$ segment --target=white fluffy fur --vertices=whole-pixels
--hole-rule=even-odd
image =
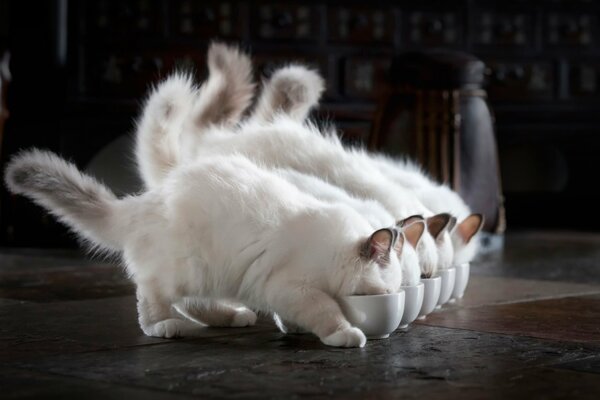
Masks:
[[[189,75],[181,74],[173,74],[156,88],[146,102],[142,116],[137,124],[136,135],[136,157],[139,170],[143,181],[148,188],[156,187],[175,166],[179,164],[179,137],[177,133],[182,131],[182,127],[186,122],[195,97],[196,89]]]
[[[352,294],[378,294],[397,291],[402,281],[389,278],[400,277],[398,261],[391,259],[392,231],[384,230],[374,233],[368,222],[353,209],[342,204],[331,205],[304,194],[291,184],[240,156],[207,157],[175,169],[167,176],[162,185],[139,196],[117,199],[103,186],[54,154],[35,150],[21,154],[8,164],[5,179],[11,191],[25,195],[49,210],[86,239],[99,246],[122,253],[128,272],[136,283],[140,326],[147,335],[163,337],[192,336],[199,332],[199,321],[215,325],[234,326],[253,324],[255,317],[249,310],[232,307],[227,301],[240,302],[257,310],[275,313],[314,333],[326,344],[336,346],[364,346],[365,340],[363,333],[349,324],[334,298]],[[176,312],[175,306],[190,319]]]
[[[206,130],[201,134],[193,136],[195,143],[183,149],[186,158],[191,161],[208,157],[214,154],[242,154],[262,166],[269,168],[285,168],[320,177],[340,187],[358,198],[373,199],[380,203],[398,220],[414,214],[421,214],[429,212],[413,195],[394,184],[368,163],[353,157],[340,146],[334,144],[313,126],[300,123],[281,114],[273,123],[264,124],[251,122],[242,124],[237,131],[215,127]],[[419,258],[423,273],[428,276],[434,274],[437,269],[438,255],[435,242],[431,235],[424,235],[418,246]]]
[[[414,214],[433,215],[412,192],[396,184],[376,168],[364,152],[347,152],[333,134],[327,139],[313,127],[299,124],[313,105],[317,103],[323,87],[322,79],[317,73],[300,66],[290,66],[277,71],[264,86],[262,95],[253,116],[234,133],[230,126],[213,127],[209,124],[173,124],[171,129],[164,129],[159,132],[175,138],[162,142],[179,144],[179,152],[165,146],[167,155],[175,151],[180,163],[189,162],[199,156],[235,152],[239,152],[268,168],[278,167],[295,169],[303,173],[320,177],[342,188],[356,197],[375,200],[380,203],[398,220]],[[448,233],[444,231],[436,240],[429,234],[424,235],[417,248],[422,272],[426,276],[432,276],[438,268],[446,268],[452,263],[453,250]],[[211,104],[211,97],[218,97],[208,91],[200,91],[195,104]],[[188,122],[206,118],[199,118],[199,107],[192,110],[187,117]],[[218,71],[218,67],[212,67],[208,85],[215,75],[225,75]],[[157,139],[151,135],[138,135],[140,141]],[[264,132],[282,137],[265,138]],[[224,140],[203,140],[207,136]],[[236,57],[223,57],[235,63]],[[138,158],[143,159],[145,155],[138,151]],[[220,64],[223,69],[232,68]],[[149,144],[144,147],[153,147]]]
[[[273,171],[287,181],[293,184],[302,192],[310,194],[320,200],[334,204],[339,203],[346,204],[355,210],[368,221],[373,229],[377,229],[394,226],[397,223],[392,215],[376,201],[360,199],[352,196],[340,188],[311,175],[304,174],[291,169],[274,169]],[[415,249],[408,243],[401,239],[400,246],[396,246],[395,250],[402,269],[402,285],[416,285],[419,283],[421,274],[419,266],[419,261]]]
[[[324,81],[317,72],[300,65],[289,65],[289,66],[278,69],[264,85],[256,107],[253,111],[252,118],[257,122],[266,122],[271,121],[275,118],[277,114],[287,114],[290,118],[300,121],[306,119],[311,109],[317,104],[324,89]]]
[[[402,197],[395,198],[399,201],[403,201],[413,195],[425,207],[412,207],[426,217],[431,217],[435,214],[449,212],[458,218],[460,222],[464,221],[471,213],[468,207],[457,193],[442,185],[438,184],[427,176],[417,165],[404,161],[394,161],[382,155],[371,154],[359,149],[349,153],[353,159],[361,159],[365,163],[370,164],[394,183],[404,189]],[[292,113],[288,109],[304,109],[308,110],[318,104],[321,91],[313,90],[318,87],[320,77],[317,72],[305,70],[302,74],[303,66],[296,66],[293,73],[285,69],[276,72],[270,82],[265,83],[261,99],[284,98],[286,87],[305,87],[301,92],[313,93],[313,96],[287,96],[287,102],[297,104],[286,108],[273,105],[277,102],[264,100],[260,102],[261,106],[255,114],[259,116],[264,115],[270,116],[262,120],[273,119],[277,112],[283,113],[298,121],[302,121],[307,116],[298,119],[299,114]],[[449,233],[445,229],[435,241],[438,250],[437,259],[437,269],[447,268],[451,265],[471,261],[477,252],[478,244],[478,237],[466,242],[457,229]],[[425,259],[430,258],[430,254],[421,251],[420,256]],[[280,83],[279,76],[285,76],[285,86]],[[336,136],[330,136],[335,144],[340,145]],[[433,260],[424,260],[422,264],[433,262]],[[426,273],[430,269],[425,267],[422,272]]]
[[[471,213],[458,194],[445,187],[437,184],[426,176],[416,165],[406,162],[402,163],[394,162],[387,158],[367,153],[362,150],[348,152],[354,160],[361,159],[365,164],[370,164],[397,185],[404,189],[401,196],[394,199],[398,201],[405,201],[411,196],[416,197],[423,207],[412,207],[426,217],[431,217],[435,214],[449,212],[463,220]],[[286,108],[291,109],[310,109],[318,103],[321,92],[313,89],[318,87],[319,75],[314,71],[303,70],[303,66],[296,66],[294,73],[284,69],[276,72],[271,80],[264,85],[262,99],[285,98],[286,87],[306,88],[302,92],[314,93],[314,96],[287,96],[287,102],[297,104]],[[454,264],[470,261],[476,253],[478,240],[471,240],[467,242],[455,230],[452,235],[445,229],[435,241],[437,248],[437,266],[439,270]],[[305,118],[298,118],[298,114],[294,114],[283,107],[276,107],[273,101],[260,101],[261,106],[256,113],[259,117],[263,115],[268,115],[270,120],[279,111],[301,122]],[[421,249],[422,265],[434,261],[426,259],[432,256]],[[432,271],[425,266],[422,271],[427,274]],[[330,136],[335,144],[340,144],[336,137]],[[281,81],[285,81],[285,85],[281,85]],[[285,75],[285,79],[278,78]]]
[[[136,134],[136,156],[141,177],[148,188],[157,187],[168,172],[179,164],[179,149],[186,146],[187,136],[177,134],[189,130],[201,130],[212,125],[232,126],[238,122],[245,110],[251,103],[255,87],[252,76],[252,65],[249,57],[236,48],[213,42],[207,53],[209,79],[199,88],[195,87],[189,75],[178,73],[171,76],[159,85],[149,97],[145,105],[142,116],[138,122]]]

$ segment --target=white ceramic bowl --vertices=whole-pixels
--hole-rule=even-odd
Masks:
[[[419,319],[423,319],[434,310],[438,302],[440,296],[441,284],[442,280],[440,276],[429,278],[422,278],[421,281],[424,285],[424,294],[423,303],[421,309],[419,313]]]
[[[400,328],[407,328],[409,324],[413,322],[418,316],[422,306],[424,297],[424,283],[419,283],[418,285],[410,286],[401,286],[401,288],[405,293],[405,303],[404,312],[400,324]]]
[[[470,263],[464,263],[459,265],[455,266],[456,272],[455,284],[451,298],[454,299],[459,299],[463,297],[466,288],[469,280],[470,270]]]
[[[454,288],[456,275],[456,270],[453,266],[447,269],[441,270],[439,274],[441,278],[441,283],[440,296],[437,308],[439,308],[450,300]]]
[[[387,338],[391,333],[397,329],[401,321],[404,310],[405,300],[405,294],[403,290],[397,293],[377,295],[365,295],[347,296],[340,299],[339,303],[347,319],[352,325],[362,330],[365,335],[370,339],[378,339]]]

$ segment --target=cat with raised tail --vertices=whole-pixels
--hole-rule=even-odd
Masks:
[[[188,144],[189,136],[180,134],[191,129],[196,129],[216,125],[232,129],[240,120],[244,111],[252,102],[255,86],[252,75],[252,65],[250,59],[236,48],[213,42],[207,54],[209,78],[201,87],[195,86],[190,75],[183,73],[175,73],[156,87],[145,103],[141,118],[137,121],[135,155],[142,180],[148,188],[158,186],[172,169],[183,161]],[[311,98],[303,98],[304,102],[315,101]]]
[[[401,270],[392,248],[402,239],[395,229],[380,229],[374,232],[367,221],[350,207],[325,203],[303,193],[282,178],[259,167],[245,158],[237,155],[209,157],[174,169],[163,179],[161,186],[139,195],[119,199],[104,186],[52,153],[32,149],[13,157],[7,166],[5,180],[11,192],[26,196],[52,213],[94,248],[121,255],[128,273],[136,284],[140,327],[147,335],[161,337],[194,336],[202,330],[202,323],[214,326],[243,326],[255,324],[256,316],[251,310],[234,308],[230,302],[239,302],[263,312],[273,312],[316,335],[327,345],[352,347],[365,345],[365,335],[346,320],[335,299],[352,294],[384,294],[398,291],[401,283]]]
[[[322,81],[314,72],[299,66],[290,66],[275,73],[263,90],[263,95],[258,100],[259,111],[235,128],[218,123],[207,124],[195,117],[198,113],[202,113],[202,107],[194,105],[183,111],[184,119],[193,123],[183,126],[175,113],[152,114],[165,126],[172,126],[162,131],[168,138],[159,139],[165,146],[156,146],[155,159],[173,159],[164,164],[166,169],[173,165],[189,162],[216,154],[242,154],[261,166],[267,168],[291,169],[306,174],[318,177],[338,186],[357,198],[377,200],[397,221],[415,214],[433,215],[411,193],[396,185],[368,163],[353,159],[340,145],[336,145],[314,126],[298,120],[305,118],[310,106],[297,106],[297,100],[315,102],[322,90]],[[452,246],[444,240],[450,220],[445,216],[439,216],[422,237],[417,247],[422,273],[426,276],[432,276],[439,266],[438,254],[443,255],[442,265],[451,262]],[[174,83],[180,85],[179,93],[194,93],[192,83],[187,80],[171,78],[164,83],[165,88]],[[145,155],[139,149],[148,136],[138,135],[138,160]],[[148,102],[153,104],[153,97],[161,101],[161,84]],[[199,96],[191,104],[207,104],[206,99]],[[279,93],[278,87],[293,88],[292,93]],[[307,88],[301,84],[303,79],[312,83]],[[172,101],[168,106],[157,107],[163,110],[171,110]],[[438,251],[440,242],[445,251]],[[301,82],[291,86],[290,82]],[[161,148],[165,156],[160,155]]]

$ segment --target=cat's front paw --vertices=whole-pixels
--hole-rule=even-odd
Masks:
[[[350,328],[341,329],[326,337],[321,339],[323,343],[330,346],[341,347],[363,347],[366,343],[366,337],[363,332],[359,329],[355,327],[348,327]]]
[[[251,310],[247,309],[239,309],[233,318],[230,327],[244,327],[251,326],[255,325],[257,319],[257,315]]]
[[[181,336],[180,327],[178,326],[180,321],[175,319],[170,319],[155,323],[149,333],[149,336],[164,338],[173,338]]]
[[[171,338],[190,337],[194,337],[200,335],[204,329],[197,324],[190,321],[175,319],[167,319],[156,323],[143,329],[147,336],[171,339]]]

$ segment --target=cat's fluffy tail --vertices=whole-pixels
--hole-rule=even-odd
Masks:
[[[158,85],[148,98],[137,127],[136,138],[136,157],[141,177],[147,188],[152,188],[161,184],[168,173],[188,156],[185,151],[193,151],[194,136],[213,125],[233,125],[239,122],[243,113],[251,103],[255,87],[252,76],[252,65],[249,57],[236,48],[213,42],[208,51],[207,58],[209,74],[207,81],[199,88],[195,86],[190,75],[178,73],[172,75]]]
[[[137,125],[135,154],[141,177],[147,188],[151,188],[160,184],[171,169],[178,164],[180,156],[178,147],[180,133],[185,120],[189,114],[191,106],[195,98],[196,90],[190,75],[179,73],[172,75],[158,85],[148,98],[144,107],[142,115]]]
[[[261,95],[252,116],[252,120],[265,122],[272,121],[277,114],[285,114],[298,121],[303,121],[313,107],[317,105],[324,89],[324,80],[317,72],[301,65],[290,65],[279,69],[275,72],[269,80],[264,83]]]
[[[12,193],[24,195],[49,211],[78,233],[94,247],[110,251],[120,251],[123,239],[120,235],[124,234],[118,225],[119,218],[115,217],[115,206],[119,201],[109,189],[92,178],[83,174],[72,164],[50,152],[35,149],[22,152],[11,159],[5,171],[5,182]]]
[[[253,80],[252,65],[250,58],[236,47],[226,45],[219,43],[212,43],[208,51],[207,60],[209,75],[207,81],[202,85],[197,94],[192,111],[191,120],[196,130],[201,130],[211,125],[233,125],[238,123],[243,113],[251,104],[255,88],[255,84]]]

